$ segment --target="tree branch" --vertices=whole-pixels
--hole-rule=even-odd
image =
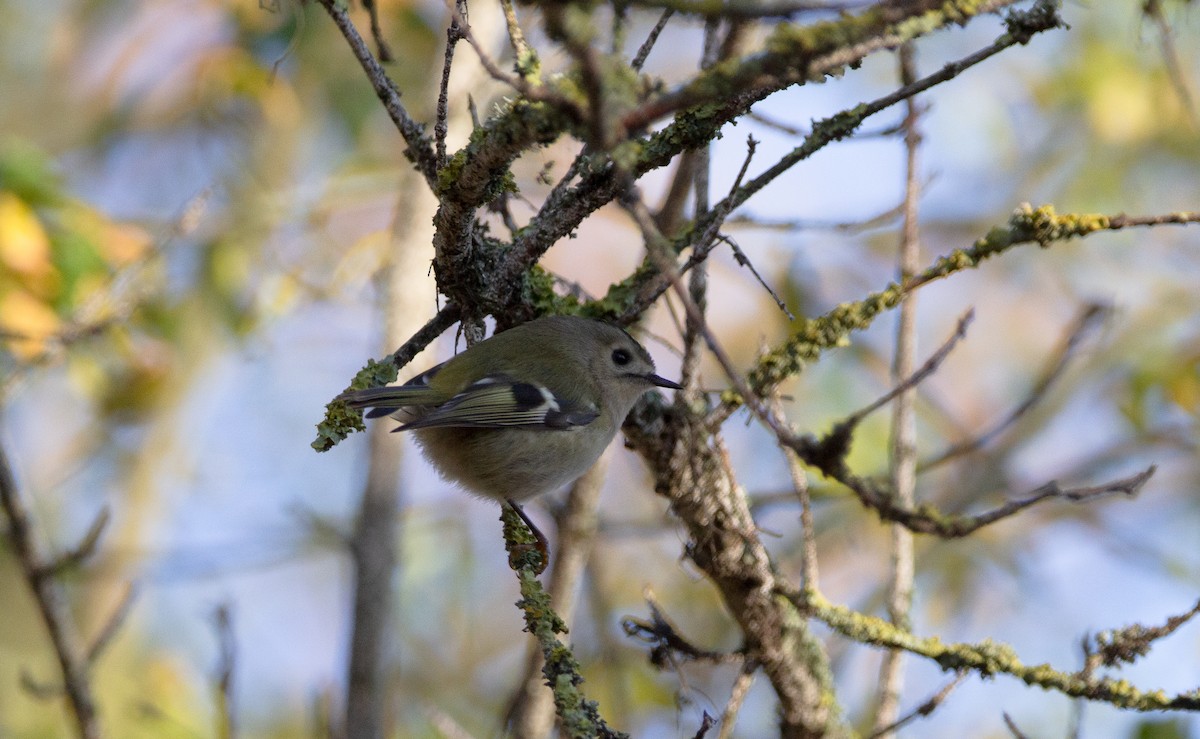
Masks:
[[[63,591],[52,575],[34,529],[34,524],[21,491],[16,482],[5,450],[0,445],[0,504],[8,520],[8,537],[11,541],[24,577],[31,590],[49,635],[60,667],[66,695],[74,716],[77,735],[82,739],[99,739],[101,731],[94,698],[88,677],[86,657]]]
[[[411,118],[401,101],[401,93],[373,55],[351,21],[345,8],[338,0],[318,0],[330,16],[346,40],[370,81],[380,101],[408,146],[408,154],[430,187],[437,187],[438,169],[436,153],[424,131],[424,126]],[[381,52],[386,50],[386,45],[382,45]]]
[[[837,632],[859,643],[902,650],[930,659],[946,670],[969,670],[983,677],[1005,674],[1015,677],[1030,685],[1034,685],[1072,697],[1107,703],[1121,708],[1139,711],[1183,710],[1200,711],[1200,694],[1193,692],[1169,696],[1161,690],[1141,690],[1122,680],[1092,677],[1081,672],[1058,671],[1049,664],[1025,665],[1010,646],[985,639],[978,643],[946,643],[936,637],[921,637],[878,618],[832,604],[813,590],[780,592],[807,617],[816,618]]]

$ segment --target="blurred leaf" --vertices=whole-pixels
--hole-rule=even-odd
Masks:
[[[0,191],[0,260],[6,268],[21,274],[43,276],[52,269],[50,262],[50,240],[39,218],[30,206],[11,193]]]
[[[20,359],[29,360],[45,351],[45,339],[53,335],[60,327],[59,317],[46,304],[22,290],[11,290],[0,297],[0,327],[14,335],[7,342],[8,347]]]
[[[1148,719],[1139,723],[1130,735],[1131,739],[1189,739],[1190,733],[1184,724],[1176,720]]]
[[[33,206],[57,203],[61,197],[60,191],[61,187],[60,179],[53,169],[51,158],[42,150],[27,141],[19,139],[9,139],[0,145],[0,189],[9,191]]]

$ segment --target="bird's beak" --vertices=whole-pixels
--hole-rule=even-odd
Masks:
[[[655,374],[649,374],[644,376],[645,379],[654,385],[659,387],[679,390],[683,387],[676,382],[664,378]]]

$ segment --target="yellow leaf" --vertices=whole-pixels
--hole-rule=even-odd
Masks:
[[[1147,79],[1133,70],[1117,70],[1102,79],[1090,103],[1089,112],[1093,128],[1102,139],[1111,143],[1131,144],[1142,140],[1155,133],[1160,122],[1160,113],[1156,110],[1153,87]]]
[[[0,327],[3,331],[9,348],[20,359],[30,359],[44,352],[47,338],[55,334],[60,328],[60,320],[56,313],[46,304],[21,290],[11,290],[0,299]]]
[[[0,262],[16,273],[27,275],[43,275],[52,270],[49,238],[36,214],[30,206],[11,193],[0,191]]]
[[[1184,371],[1169,380],[1166,386],[1167,395],[1178,407],[1195,414],[1200,407],[1200,367],[1193,367],[1191,371]]]

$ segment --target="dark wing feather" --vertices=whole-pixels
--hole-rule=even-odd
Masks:
[[[489,376],[478,381],[445,403],[425,413],[419,418],[400,427],[397,431],[435,427],[500,428],[513,427],[548,428],[562,429],[589,424],[599,416],[597,409],[569,405],[542,386],[529,383],[516,382],[506,376]]]

